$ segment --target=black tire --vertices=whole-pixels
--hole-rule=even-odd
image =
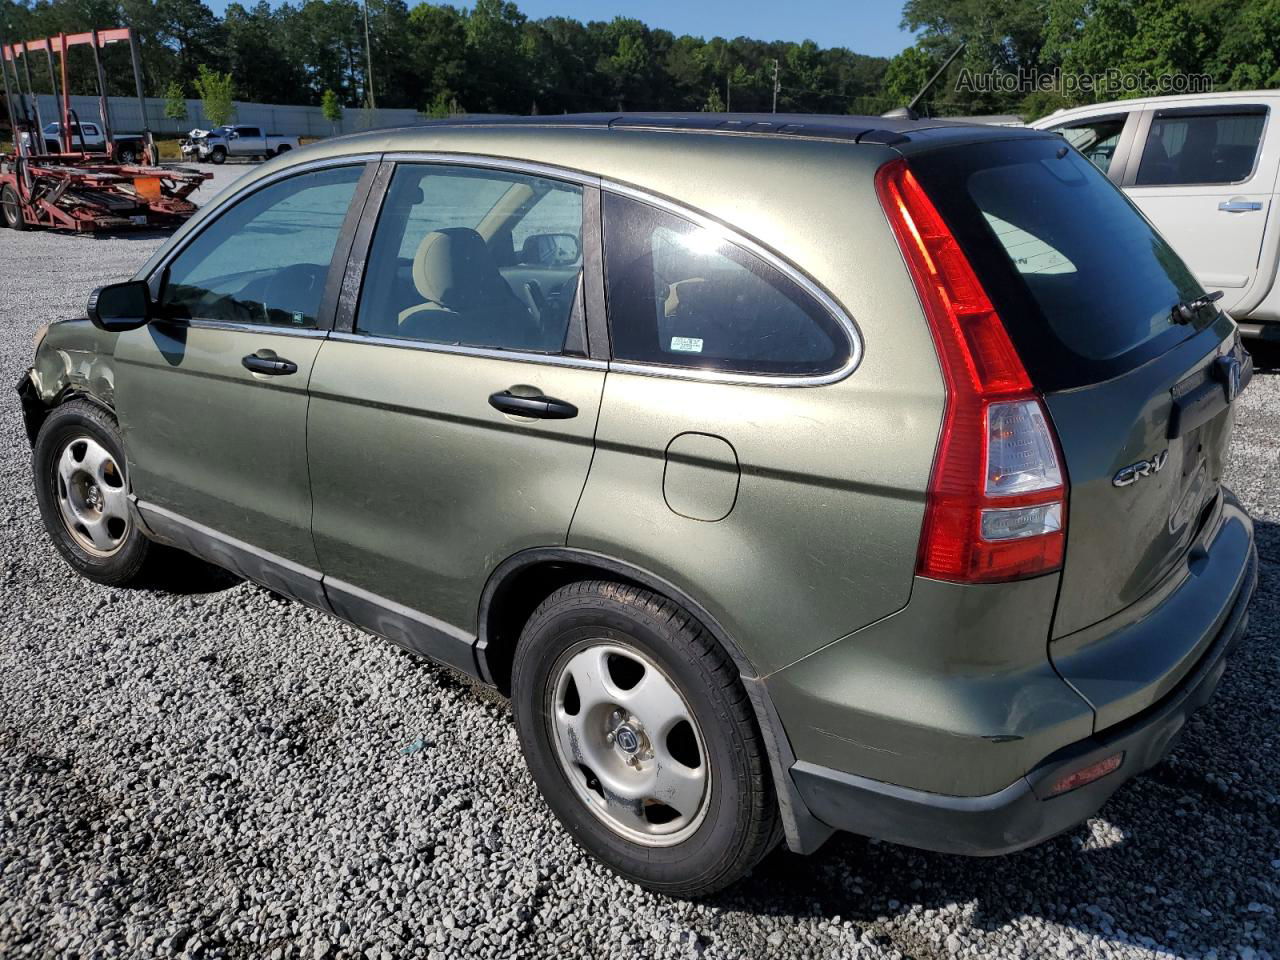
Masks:
[[[138,153],[134,148],[126,147],[121,150],[118,159],[121,164],[130,165],[135,165],[138,161]]]
[[[23,231],[29,228],[24,219],[21,210],[21,202],[12,185],[5,185],[0,194],[0,216],[6,226],[17,231]]]
[[[213,164],[220,165],[224,163],[227,157],[226,150],[222,147],[215,147],[211,152],[209,159]]]
[[[710,634],[678,605],[646,590],[605,580],[573,583],[552,593],[534,612],[524,628],[513,661],[512,700],[517,730],[527,762],[544,798],[564,827],[586,851],[623,877],[664,895],[693,897],[710,895],[742,878],[778,843],[781,833],[776,796],[768,770],[765,746],[733,661]],[[683,700],[698,727],[709,766],[702,818],[692,833],[666,847],[631,840],[613,828],[581,798],[557,746],[551,718],[562,663],[599,640],[630,647],[655,663]]]
[[[33,451],[33,470],[38,504],[45,527],[54,545],[72,567],[83,576],[98,583],[114,586],[125,586],[142,580],[148,560],[160,549],[147,539],[135,522],[128,523],[119,546],[107,554],[97,554],[85,548],[72,533],[63,517],[59,501],[58,461],[65,450],[80,438],[91,438],[108,451],[123,472],[126,461],[117,422],[107,411],[87,400],[72,400],[54,409],[41,426]],[[118,481],[127,493],[127,477],[119,476]]]
[[[287,144],[281,144],[274,153],[277,156],[291,150],[291,146]]]

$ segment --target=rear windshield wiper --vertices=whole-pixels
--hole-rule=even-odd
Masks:
[[[1225,291],[1219,290],[1194,299],[1177,303],[1172,309],[1172,320],[1176,323],[1188,323],[1192,321],[1199,310],[1221,299]]]

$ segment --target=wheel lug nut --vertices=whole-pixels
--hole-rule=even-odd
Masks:
[[[607,743],[612,744],[615,742],[615,734],[611,731],[607,733],[605,738]]]

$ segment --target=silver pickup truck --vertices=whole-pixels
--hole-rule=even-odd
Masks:
[[[193,130],[182,143],[182,149],[185,159],[223,164],[228,157],[268,158],[298,147],[299,137],[265,133],[260,127],[244,125],[225,125],[209,131]]]

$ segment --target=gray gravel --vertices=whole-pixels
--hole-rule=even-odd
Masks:
[[[1260,374],[1242,399],[1229,480],[1257,517],[1264,576],[1248,639],[1211,706],[1198,715],[1168,761],[1121,792],[1092,822],[1032,851],[988,862],[935,855],[839,836],[811,859],[776,852],[744,883],[706,904],[666,901],[619,880],[578,852],[544,808],[526,775],[507,708],[442,671],[324,616],[247,584],[218,579],[192,593],[110,590],[76,579],[47,543],[37,515],[18,403],[9,388],[29,363],[32,333],[40,322],[79,312],[92,285],[131,274],[161,239],[102,239],[0,231],[0,515],[4,545],[0,597],[5,629],[0,645],[0,956],[367,957],[945,957],[1280,957],[1280,731],[1277,681],[1280,677],[1280,370]],[[244,171],[224,167],[220,184]]]

